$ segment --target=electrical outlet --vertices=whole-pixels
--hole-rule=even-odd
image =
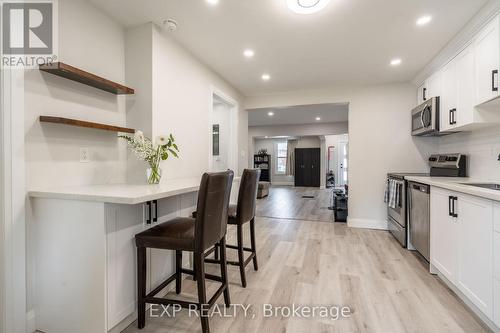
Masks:
[[[80,149],[80,162],[82,163],[86,163],[90,162],[90,153],[88,148],[84,147],[83,147],[81,148]]]

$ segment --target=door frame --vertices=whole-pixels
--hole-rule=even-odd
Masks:
[[[24,129],[24,69],[3,68],[0,66],[0,173],[0,292],[0,333],[25,333],[27,329],[26,284],[26,238],[25,205],[26,190],[25,185]]]
[[[208,170],[212,171],[213,165],[213,157],[212,153],[213,139],[213,123],[214,101],[214,95],[216,95],[230,106],[230,120],[231,126],[230,139],[231,145],[229,150],[228,165],[229,169],[233,170],[236,175],[239,175],[238,162],[238,149],[239,145],[238,134],[239,123],[238,119],[239,107],[239,103],[221,90],[214,86],[210,86],[209,107],[209,141],[209,147],[208,156],[209,166]]]

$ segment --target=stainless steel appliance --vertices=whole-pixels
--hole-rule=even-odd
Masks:
[[[445,135],[445,133],[440,133],[440,114],[439,105],[440,97],[434,97],[427,100],[412,110],[412,136],[436,136]]]
[[[395,207],[388,206],[388,228],[391,233],[400,243],[403,247],[407,247],[408,216],[407,203],[407,189],[408,183],[405,177],[408,176],[429,176],[429,174],[421,173],[389,173],[387,176],[388,180],[394,180],[399,188],[400,195],[398,197]]]
[[[387,181],[392,180],[396,181],[399,187],[399,194],[395,207],[388,206],[388,228],[392,235],[400,242],[402,246],[412,248],[412,237],[410,232],[411,228],[411,213],[410,202],[411,188],[406,179],[407,176],[416,176],[467,177],[467,160],[465,155],[461,154],[441,154],[439,155],[433,155],[429,157],[430,174],[420,173],[389,173],[387,176]]]
[[[408,191],[410,230],[410,235],[411,243],[416,250],[428,261],[430,261],[430,186],[428,185],[411,182],[409,182]]]

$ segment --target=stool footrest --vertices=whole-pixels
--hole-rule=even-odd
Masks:
[[[148,294],[147,293],[146,298],[153,297],[166,287],[166,286],[172,282],[176,279],[176,275],[174,273],[173,275],[169,277],[157,287],[152,291]]]
[[[255,253],[253,253],[244,261],[243,266],[245,266],[246,267],[252,260],[255,256]],[[240,266],[240,263],[237,261],[227,261],[228,266],[229,265],[236,266]]]
[[[184,300],[175,299],[171,299],[156,297],[147,297],[143,300],[147,303],[152,304],[173,305],[177,304],[181,306],[183,308],[190,308],[195,305],[197,310],[198,309],[200,305],[196,302],[182,301]]]
[[[226,245],[226,248],[234,249],[238,250],[239,249],[238,246],[234,245]],[[245,251],[252,252],[254,251],[252,249],[247,247],[243,247],[244,252]]]
[[[205,273],[205,278],[210,280],[218,282],[223,283],[222,277],[221,277],[214,275]],[[194,271],[190,269],[181,268],[181,271],[182,273],[194,276]]]

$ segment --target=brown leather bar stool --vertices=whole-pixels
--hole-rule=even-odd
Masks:
[[[204,174],[201,181],[198,197],[197,206],[198,213],[196,218],[176,218],[135,235],[137,249],[138,325],[139,329],[145,328],[146,303],[168,305],[177,304],[184,308],[195,305],[200,312],[201,325],[204,333],[209,332],[209,323],[206,314],[223,292],[226,307],[230,307],[230,294],[229,294],[225,251],[226,247],[225,239],[228,217],[228,208],[232,183],[234,175],[232,171]],[[168,249],[176,251],[176,272],[147,295],[146,292],[146,248]],[[181,289],[182,273],[196,276],[198,291],[198,302],[192,302],[156,297],[159,292],[172,282],[176,280],[176,293],[180,295]],[[221,277],[204,273],[204,260],[207,254],[206,250],[217,244],[220,249],[220,261]],[[207,303],[205,279],[212,280],[223,283]],[[182,251],[192,251],[194,258],[194,269],[192,270],[182,268]]]
[[[243,287],[247,286],[245,269],[248,264],[253,261],[254,270],[258,271],[258,266],[256,253],[255,230],[255,211],[257,196],[258,184],[260,176],[260,169],[245,169],[242,175],[239,190],[237,205],[230,205],[228,212],[228,224],[237,225],[237,245],[226,245],[227,248],[236,249],[238,252],[238,261],[226,261],[231,265],[239,266],[241,281]],[[250,232],[251,248],[244,247],[243,236],[243,227],[248,221],[250,224]],[[214,248],[207,252],[207,255],[214,251],[215,259],[205,259],[205,262],[214,263],[218,263],[219,251],[221,256],[223,250],[216,244]],[[249,257],[245,259],[245,251],[250,253]],[[192,215],[196,216],[196,212]]]

